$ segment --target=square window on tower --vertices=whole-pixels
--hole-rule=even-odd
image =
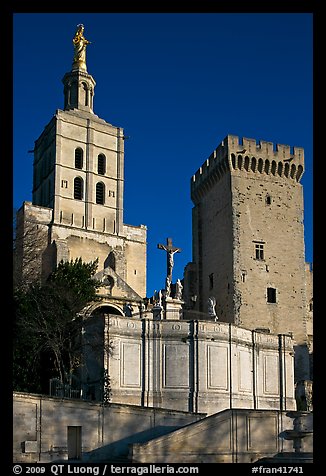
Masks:
[[[255,245],[255,259],[258,260],[264,260],[264,243],[262,242],[256,242]]]
[[[274,288],[268,287],[267,290],[267,302],[270,303],[275,303],[277,302],[276,297],[276,289]]]

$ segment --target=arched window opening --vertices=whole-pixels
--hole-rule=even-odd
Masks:
[[[115,271],[116,271],[116,257],[114,253],[114,252],[111,251],[107,257],[104,263],[104,268],[110,267],[111,268]]]
[[[80,177],[76,177],[74,180],[74,199],[82,200],[83,198],[83,181]]]
[[[88,92],[87,85],[86,83],[82,83],[81,92],[81,104],[85,104],[83,105],[88,106]]]
[[[239,155],[238,158],[238,167],[241,171],[242,167],[242,164],[243,160],[241,155]]]
[[[284,169],[284,174],[288,179],[289,175],[290,165],[287,163],[286,162]]]
[[[302,165],[299,165],[297,169],[296,180],[299,182],[303,174],[303,169]]]
[[[265,165],[264,169],[266,174],[269,174],[270,163],[269,160],[267,160],[265,161]]]
[[[83,167],[83,150],[80,148],[76,148],[75,151],[75,168],[78,169],[82,169]]]
[[[254,157],[252,157],[251,162],[251,167],[250,167],[253,173],[254,172],[256,171],[256,158]]]
[[[263,159],[259,158],[258,163],[258,170],[261,174],[263,171]]]
[[[234,154],[232,152],[231,157],[231,161],[233,169],[237,168],[236,167],[236,159]]]
[[[313,299],[311,299],[309,303],[309,312],[313,312]]]
[[[244,167],[246,171],[249,171],[249,158],[250,157],[246,156],[244,162]]]
[[[279,176],[282,176],[283,168],[283,164],[284,163],[280,162],[279,161],[278,166],[277,172]]]
[[[78,83],[74,81],[71,83],[70,92],[70,105],[74,106],[75,105],[76,105],[78,100],[77,93],[78,84],[75,83]]]
[[[98,182],[96,185],[96,203],[99,204],[104,204],[105,191],[105,187],[103,183],[102,182]]]
[[[291,178],[294,178],[296,170],[296,166],[293,164],[292,163],[291,170],[290,174]]]
[[[276,176],[275,175],[276,171],[276,163],[273,159],[271,167],[271,171],[272,175]]]
[[[98,174],[103,175],[105,174],[106,170],[106,159],[104,155],[103,154],[99,154],[98,157]]]

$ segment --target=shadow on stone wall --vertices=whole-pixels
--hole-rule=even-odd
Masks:
[[[157,426],[157,427],[142,431],[114,442],[100,447],[88,452],[83,453],[82,462],[110,462],[119,461],[122,459],[128,461],[129,445],[135,443],[144,443],[158,437],[169,433],[179,428],[179,426]]]

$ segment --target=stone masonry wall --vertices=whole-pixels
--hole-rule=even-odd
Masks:
[[[127,456],[129,443],[146,441],[151,438],[162,435],[180,427],[201,419],[206,415],[180,412],[171,410],[135,407],[130,405],[120,405],[112,404],[108,406],[104,406],[100,403],[89,402],[80,400],[72,400],[22,393],[14,393],[13,400],[13,461],[26,463],[31,462],[47,462],[62,461],[67,460],[69,443],[68,428],[80,428],[81,438],[81,460],[92,462],[106,461],[108,457]]]
[[[195,206],[193,226],[194,246],[194,260],[197,272],[197,280],[202,286],[201,311],[205,311],[206,298],[210,295],[216,298],[216,311],[220,321],[236,323],[248,329],[262,328],[273,333],[292,333],[298,345],[305,345],[307,341],[306,319],[307,315],[303,217],[303,193],[300,180],[304,171],[304,152],[302,148],[283,145],[243,138],[228,135],[191,179],[191,196]]]
[[[240,320],[239,324],[247,328],[267,328],[273,333],[293,333],[297,343],[302,344],[306,339],[305,314],[305,269],[302,214],[302,185],[282,177],[267,177],[244,171],[232,171],[232,196],[234,241],[236,245],[234,257],[234,273],[235,295],[240,299],[238,310]],[[268,302],[267,288],[276,289],[275,302]],[[256,245],[263,248],[263,259],[256,259]]]
[[[130,318],[110,314],[108,338],[114,350],[108,360],[113,402],[173,409],[184,411],[198,411],[210,414],[229,408],[249,408],[272,409],[294,409],[293,347],[291,338],[287,336],[277,336],[254,332],[230,324],[205,321],[157,320]]]

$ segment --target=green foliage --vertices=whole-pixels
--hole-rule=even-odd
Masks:
[[[93,277],[96,272],[98,265],[98,259],[89,263],[83,263],[80,257],[74,261],[66,262],[61,261],[50,276],[48,285],[55,285],[56,288],[62,291],[67,290],[65,295],[69,302],[76,312],[80,311],[86,304],[97,299],[96,290],[100,283],[94,280]]]
[[[50,377],[58,377],[62,380],[80,365],[81,342],[80,337],[83,321],[79,314],[86,305],[93,301],[97,300],[96,290],[99,284],[93,277],[96,271],[98,262],[84,263],[80,258],[70,262],[60,262],[44,285],[34,284],[27,291],[17,290],[14,295],[15,309],[14,342],[13,373],[14,389],[22,391],[48,391],[48,382]]]

